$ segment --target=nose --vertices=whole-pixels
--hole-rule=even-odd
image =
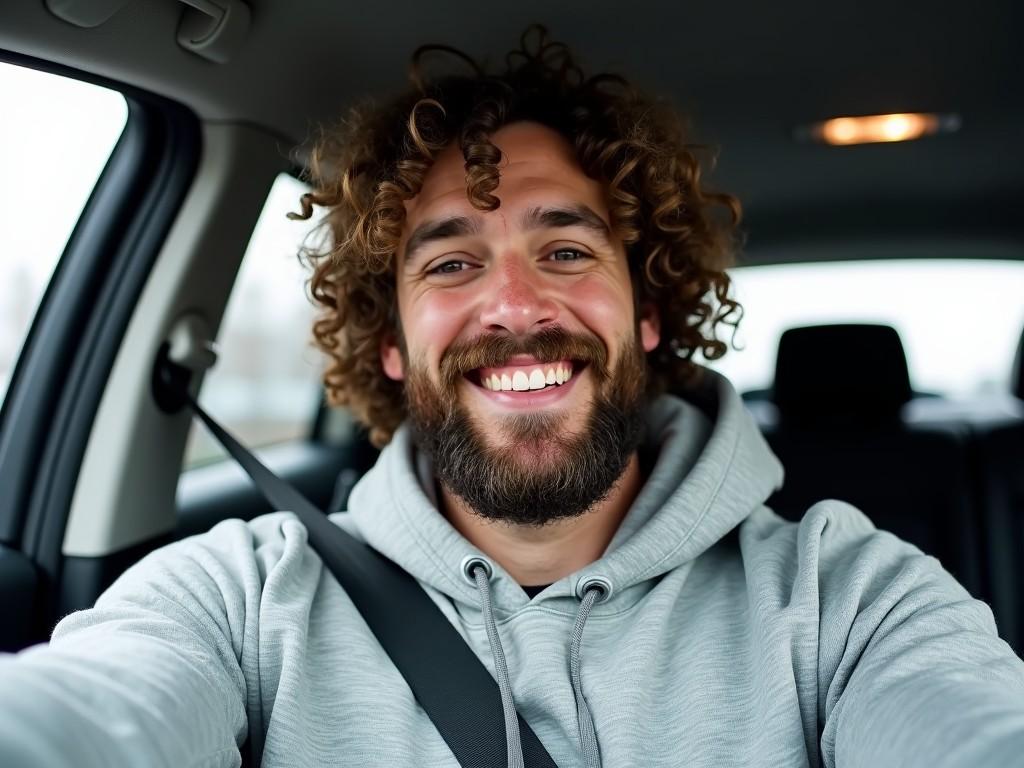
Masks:
[[[488,293],[483,304],[480,316],[480,323],[487,330],[493,332],[505,331],[517,335],[525,335],[557,320],[558,308],[545,289],[542,276],[522,259],[511,256],[503,260],[486,289]]]

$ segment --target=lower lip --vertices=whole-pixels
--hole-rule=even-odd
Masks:
[[[558,403],[570,394],[580,376],[584,373],[586,369],[575,372],[568,381],[561,385],[548,386],[540,390],[530,390],[522,391],[506,390],[498,391],[488,390],[471,382],[466,381],[470,387],[488,400],[509,409],[533,409]]]

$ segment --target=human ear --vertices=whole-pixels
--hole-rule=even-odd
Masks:
[[[393,333],[388,333],[381,339],[380,346],[380,352],[382,367],[385,374],[388,378],[396,381],[400,381],[404,380],[404,366],[401,351]]]
[[[639,328],[640,338],[642,346],[645,352],[651,352],[656,348],[660,342],[660,316],[656,306],[651,302],[643,302],[639,308],[640,315]]]

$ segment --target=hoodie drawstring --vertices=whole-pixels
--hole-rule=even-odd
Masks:
[[[502,647],[494,616],[489,582],[491,571],[485,561],[477,558],[468,559],[464,569],[471,577],[479,593],[487,636],[495,667],[505,722],[508,768],[525,768],[517,713],[514,702],[508,668]],[[583,693],[581,678],[581,643],[585,624],[595,603],[608,596],[611,586],[601,579],[582,583],[582,595],[571,635],[569,658],[570,673],[577,710],[578,734],[586,768],[601,768],[600,752],[591,711]]]
[[[517,713],[515,708],[507,666],[493,614],[488,571],[482,564],[473,564],[472,574],[480,596],[488,639],[496,670],[504,717],[507,743],[507,768],[524,768],[524,761],[521,744]]]
[[[581,679],[581,645],[584,626],[593,606],[605,593],[605,588],[596,584],[586,588],[578,610],[571,637],[569,660],[571,678],[577,709],[578,728],[581,748],[584,758],[584,763],[587,768],[601,768],[601,761],[595,726],[590,710],[583,693]]]

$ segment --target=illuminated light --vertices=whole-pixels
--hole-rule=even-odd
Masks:
[[[952,132],[960,128],[959,116],[918,113],[895,113],[890,114],[834,118],[811,126],[796,133],[799,138],[809,137],[826,144],[840,146],[870,143],[909,141],[937,133]]]
[[[839,118],[830,121],[823,129],[824,134],[827,136],[830,143],[845,144],[857,141],[858,132],[857,121],[851,118]]]
[[[926,126],[922,120],[915,120],[906,115],[891,115],[885,119],[881,129],[887,141],[900,141],[912,139],[925,134]]]

